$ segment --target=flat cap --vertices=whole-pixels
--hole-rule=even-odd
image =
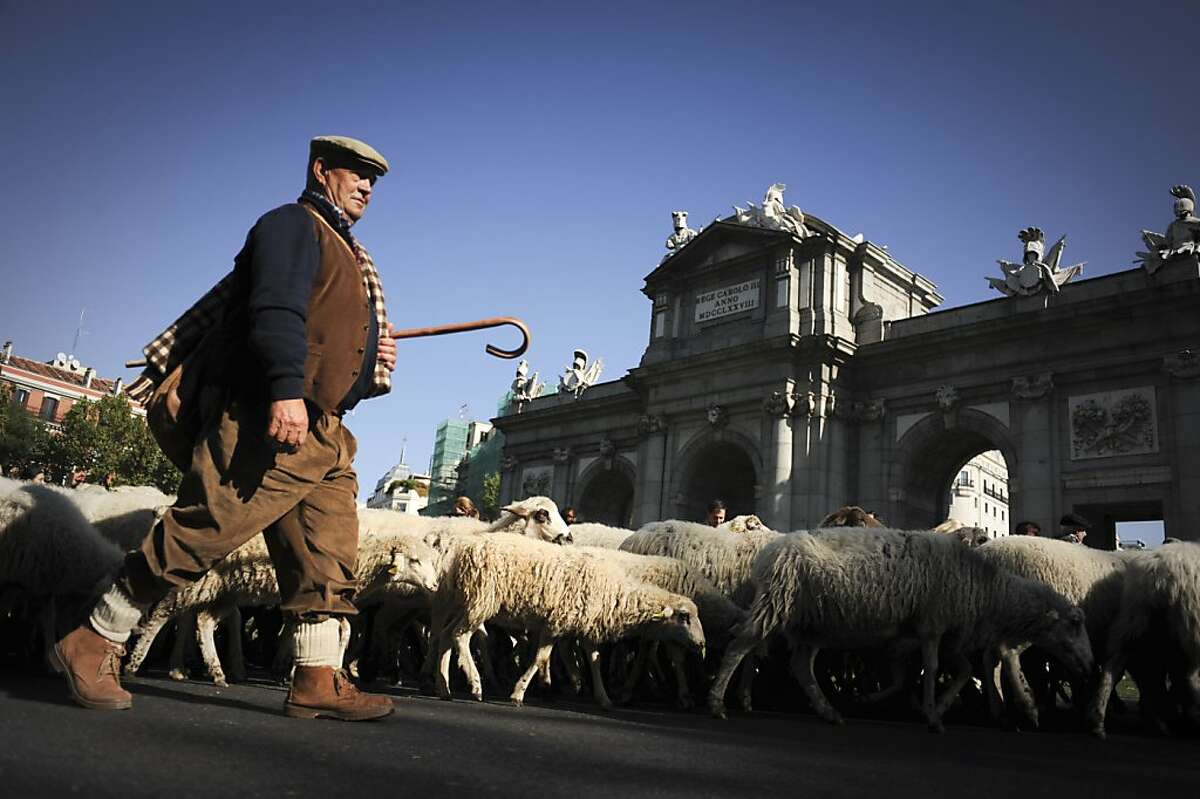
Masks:
[[[385,175],[389,169],[389,165],[385,157],[371,146],[359,140],[342,136],[319,136],[312,139],[310,143],[310,160],[319,156],[347,158],[360,162],[375,170],[380,176]]]
[[[1075,529],[1086,529],[1091,526],[1089,521],[1081,515],[1073,513],[1069,513],[1060,518],[1060,526]]]

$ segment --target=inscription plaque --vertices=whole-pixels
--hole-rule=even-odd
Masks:
[[[756,278],[742,282],[701,293],[696,296],[695,319],[697,323],[709,322],[717,319],[757,308],[759,304],[760,278]]]

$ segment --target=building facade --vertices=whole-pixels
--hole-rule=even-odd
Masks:
[[[104,396],[120,394],[124,385],[120,378],[112,380],[99,377],[93,368],[83,366],[73,358],[60,354],[51,362],[41,362],[14,354],[12,341],[6,341],[0,351],[0,383],[8,384],[12,392],[12,401],[42,420],[53,429],[57,429],[63,418],[73,405],[81,400],[94,401]],[[135,414],[144,416],[144,410],[134,403],[133,410]]]
[[[381,477],[375,487],[374,491],[366,503],[367,507],[384,509],[416,516],[429,504],[430,477],[426,475],[414,474],[406,463],[403,451],[399,463]]]
[[[445,419],[437,428],[434,447],[430,465],[430,476],[431,482],[428,505],[422,515],[435,516],[449,515],[455,498],[458,481],[458,468],[463,457],[471,449],[482,443],[492,433],[493,425],[489,422]]]
[[[1014,523],[1010,517],[1008,506],[1008,477],[1007,464],[998,450],[990,450],[974,457],[964,465],[956,477],[949,493],[949,504],[945,516],[966,525],[986,530],[993,539],[1009,534]]]
[[[639,363],[621,379],[592,386],[578,399],[560,395],[539,398],[493,421],[505,436],[501,501],[544,489],[559,503],[576,505],[582,518],[627,525],[671,517],[701,519],[708,499],[723,498],[733,513],[755,512],[776,529],[804,529],[843,504],[861,504],[897,527],[928,527],[944,520],[952,485],[963,464],[982,452],[1000,451],[1009,471],[1005,517],[1034,520],[1049,530],[1060,515],[1075,510],[1096,522],[1096,544],[1113,544],[1118,521],[1163,519],[1169,535],[1194,539],[1200,531],[1200,339],[1200,262],[1192,255],[1167,262],[942,311],[936,286],[860,235],[851,236],[808,214],[800,227],[763,224],[766,202],[755,220],[742,212],[692,235],[644,279],[642,290],[649,302],[647,347]],[[993,258],[979,255],[981,281]]]

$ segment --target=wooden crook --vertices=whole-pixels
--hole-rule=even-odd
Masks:
[[[507,325],[515,326],[522,334],[522,343],[515,349],[509,351],[487,343],[485,349],[488,354],[502,359],[515,359],[526,352],[531,340],[531,334],[526,324],[519,318],[504,316],[484,319],[470,322],[449,324],[430,327],[401,329],[394,332],[393,338],[402,339],[441,335],[472,331]]]

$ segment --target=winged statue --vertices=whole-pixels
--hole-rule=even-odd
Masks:
[[[1024,244],[1023,261],[1019,263],[998,259],[1004,278],[987,277],[990,285],[1007,296],[1031,296],[1044,291],[1057,293],[1064,284],[1083,272],[1086,262],[1064,267],[1060,266],[1066,242],[1065,234],[1051,247],[1049,253],[1044,253],[1044,233],[1040,228],[1030,227],[1019,232],[1018,237]]]
[[[603,366],[603,358],[597,358],[589,363],[588,353],[581,349],[576,349],[573,353],[573,363],[565,369],[559,380],[558,393],[572,395],[577,400],[586,389],[598,382]]]
[[[1194,192],[1188,185],[1175,185],[1170,192],[1175,199],[1174,206],[1175,220],[1170,223],[1165,235],[1146,230],[1140,233],[1148,251],[1137,253],[1138,259],[1136,263],[1143,266],[1151,276],[1165,263],[1174,259],[1197,255],[1200,251],[1200,218],[1195,216],[1196,197]]]

